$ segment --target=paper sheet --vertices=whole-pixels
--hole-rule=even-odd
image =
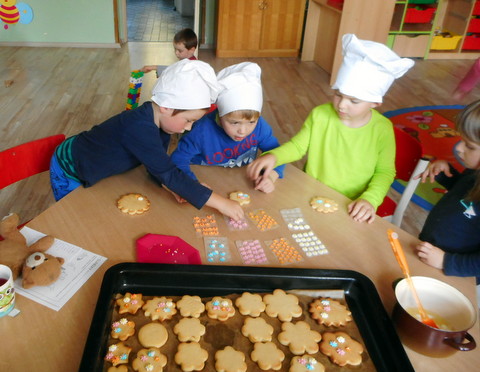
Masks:
[[[28,289],[24,289],[21,285],[21,276],[15,282],[15,292],[54,310],[59,311],[62,307],[81,287],[106,260],[106,258],[83,249],[79,247],[56,238],[53,246],[49,248],[46,252],[57,257],[61,257],[65,259],[59,279],[55,282],[48,286],[39,286]],[[46,234],[42,233],[27,227],[23,227],[21,232],[26,238],[29,246]]]

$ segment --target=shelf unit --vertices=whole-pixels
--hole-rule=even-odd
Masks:
[[[390,47],[398,54],[403,57],[418,57],[427,58],[432,37],[434,33],[434,23],[438,15],[438,10],[439,0],[403,0],[401,1],[396,1],[392,18],[387,44]]]
[[[441,35],[434,36],[435,41],[448,42],[451,37],[458,39],[458,43],[452,43],[449,48],[444,50],[436,49],[431,49],[427,58],[434,59],[475,59],[480,57],[480,0],[442,0],[439,9],[439,16],[435,23],[435,29],[439,32],[450,35],[450,37],[445,38]]]

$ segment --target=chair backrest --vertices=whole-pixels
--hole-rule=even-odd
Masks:
[[[16,182],[45,171],[49,169],[51,158],[56,147],[65,140],[65,134],[58,134],[22,144],[0,152],[0,190]]]

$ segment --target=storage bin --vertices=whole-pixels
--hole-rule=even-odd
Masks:
[[[447,31],[433,37],[432,42],[430,48],[432,50],[452,50],[456,49],[459,41],[461,40],[462,36],[458,35],[452,34]]]
[[[409,0],[409,3],[412,4],[432,4],[436,3],[437,0]]]
[[[473,15],[480,15],[480,1],[476,1],[476,2],[473,9],[472,14]]]
[[[432,7],[422,8],[418,9],[417,7],[408,7],[406,13],[404,23],[428,23],[432,21],[436,8]]]
[[[342,10],[344,2],[344,0],[327,0],[327,5],[329,5],[340,10]]]
[[[469,23],[469,25],[467,31],[467,32],[476,33],[480,32],[480,18],[472,18]]]
[[[419,57],[424,58],[427,49],[430,37],[429,35],[396,35],[394,40],[392,49],[397,54],[402,57]]]
[[[478,35],[470,35],[465,37],[465,40],[462,47],[462,50],[480,50],[480,35],[476,34]]]

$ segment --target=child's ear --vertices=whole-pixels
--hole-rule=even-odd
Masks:
[[[166,108],[166,107],[159,106],[160,110],[160,113],[163,114],[169,114],[171,116],[172,112],[173,114],[174,109],[170,108]]]
[[[382,104],[383,103],[373,102],[372,104],[372,108],[377,108],[381,106]]]

